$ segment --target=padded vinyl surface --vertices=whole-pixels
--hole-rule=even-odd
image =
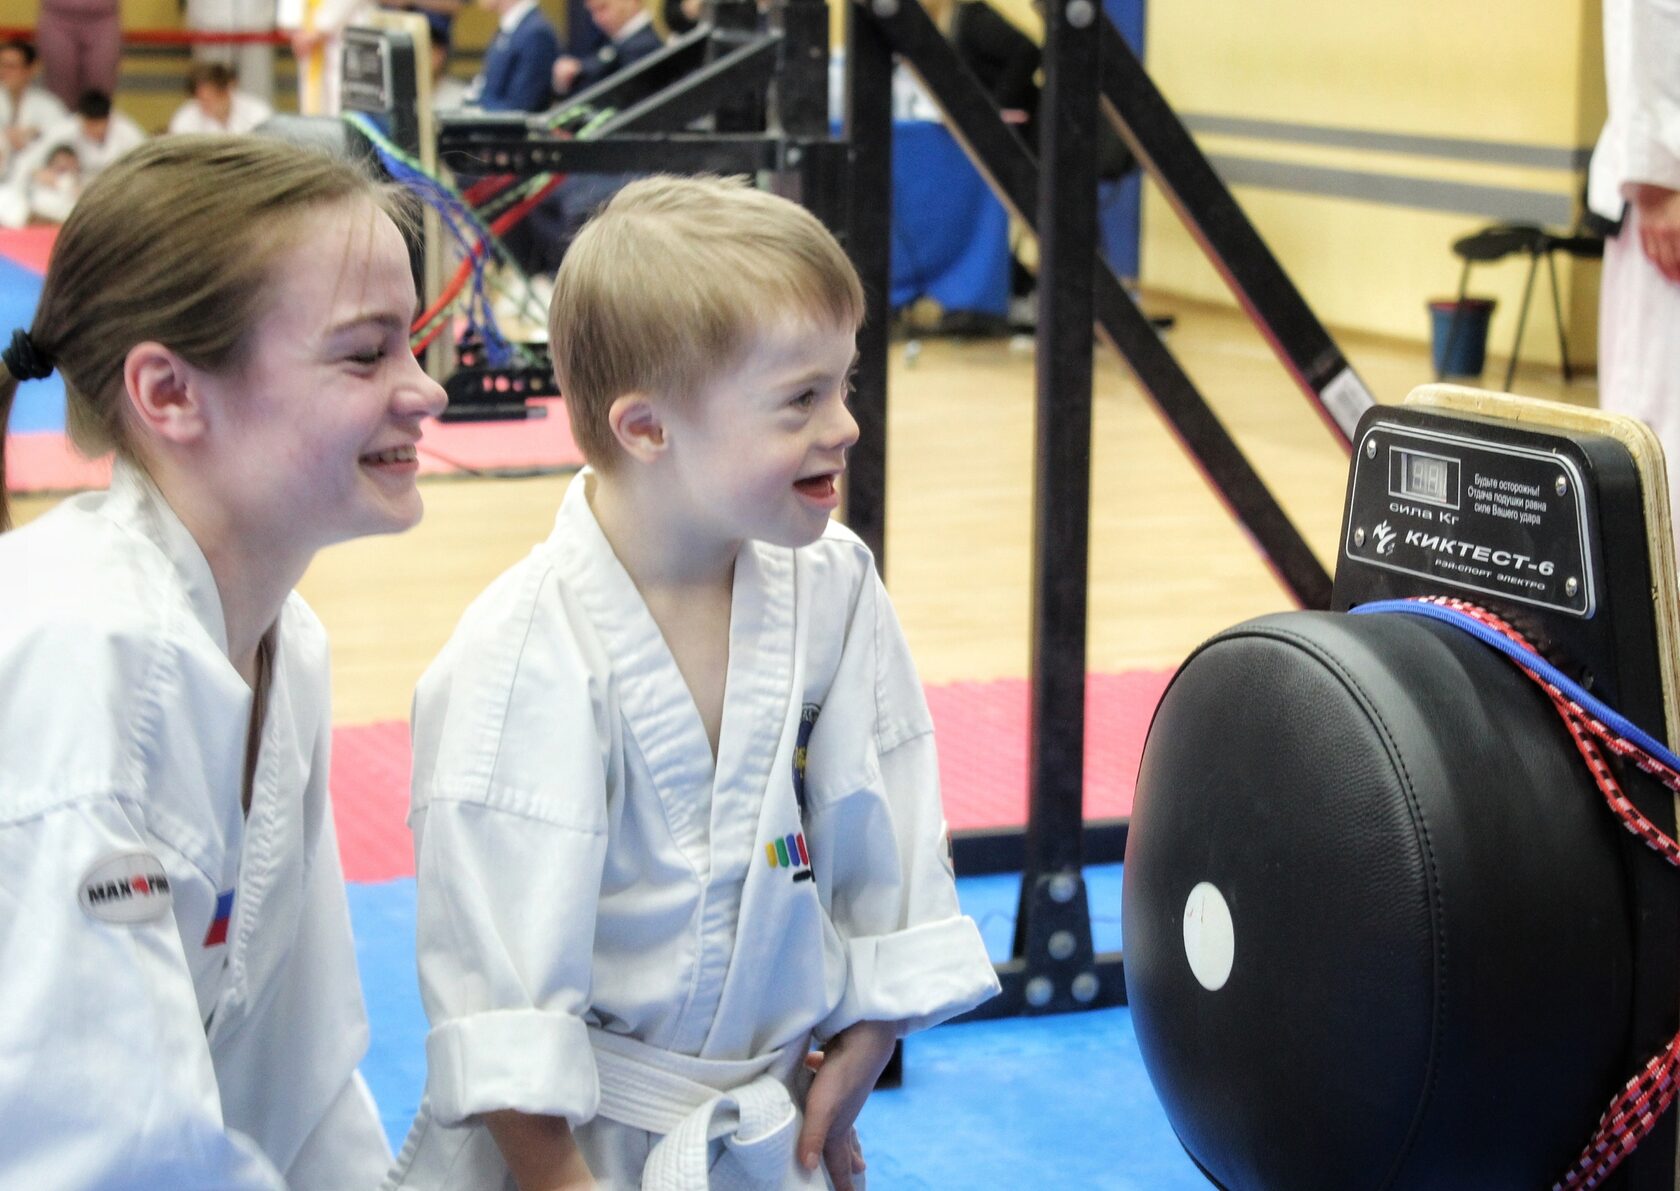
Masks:
[[[1161,702],[1144,757],[1127,856],[1125,907],[1128,988],[1142,1052],[1177,1130],[1191,1152],[1227,1187],[1330,1188],[1548,1187],[1585,1143],[1610,1095],[1627,1077],[1622,1050],[1632,978],[1629,910],[1623,885],[1620,834],[1545,698],[1509,664],[1453,628],[1408,617],[1291,613],[1250,622],[1217,637],[1188,661]],[[1229,982],[1212,992],[1189,969],[1183,919],[1190,891],[1203,881],[1218,887],[1231,910],[1235,951]]]

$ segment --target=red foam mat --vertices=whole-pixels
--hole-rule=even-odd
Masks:
[[[1026,821],[1028,684],[1017,679],[929,686],[927,692],[939,743],[942,787],[947,817],[953,829],[1018,826]],[[351,881],[383,881],[413,875],[411,840],[405,825],[410,761],[406,727],[401,721],[335,729],[331,779],[345,876]],[[1163,670],[1089,676],[1087,689],[1085,812],[1088,818],[1119,817],[1130,813],[1136,774],[1149,719],[1172,672]]]
[[[40,275],[44,275],[58,229],[54,227],[37,227],[33,228],[0,230],[0,255]]]
[[[462,470],[491,472],[540,468],[575,468],[583,466],[584,459],[572,435],[564,407],[558,399],[547,399],[531,403],[545,411],[545,416],[517,422],[457,423],[427,422],[419,449],[421,474],[447,473]]]
[[[340,851],[346,878],[353,881],[383,881],[414,874],[411,836],[406,826],[411,759],[407,722],[390,721],[368,725],[334,729],[330,779]]]
[[[89,461],[76,451],[65,436],[50,431],[9,435],[6,444],[5,484],[8,491],[20,493],[45,492],[66,492],[107,487],[110,479],[111,462],[109,457]]]

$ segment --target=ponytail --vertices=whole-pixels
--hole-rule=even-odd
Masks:
[[[12,415],[12,401],[17,399],[17,387],[21,380],[41,380],[52,375],[52,356],[26,331],[12,331],[12,342],[0,350],[0,535],[13,526],[5,495],[5,426]]]
[[[19,383],[4,362],[0,360],[0,533],[6,532],[10,527],[9,503],[5,479],[6,466],[5,451],[5,442],[10,412]]]
[[[6,347],[0,351],[0,533],[11,527],[5,484],[5,465],[4,442],[11,409],[19,383],[24,380],[45,378],[54,370],[50,356],[37,345],[28,332],[17,329]]]

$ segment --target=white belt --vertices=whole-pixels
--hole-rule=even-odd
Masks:
[[[600,1084],[600,1116],[663,1136],[653,1149],[643,1170],[643,1191],[755,1191],[782,1187],[796,1171],[794,1154],[801,1117],[787,1086],[803,1058],[803,1048],[792,1045],[748,1061],[702,1060],[649,1046],[632,1038],[591,1027],[589,1032]],[[722,1139],[725,1155],[709,1172],[709,1143]]]

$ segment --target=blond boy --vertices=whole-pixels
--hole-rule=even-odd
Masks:
[[[807,211],[733,181],[658,177],[626,186],[574,242],[556,279],[550,342],[575,435],[590,464],[569,486],[552,536],[481,595],[418,687],[412,827],[418,856],[420,977],[429,1018],[427,1099],[392,1181],[403,1187],[839,1187],[861,1186],[862,1159],[851,1125],[898,1037],[975,1006],[998,987],[975,926],[958,908],[940,805],[931,721],[900,630],[866,547],[830,517],[857,427],[845,405],[863,294],[843,251]]]

